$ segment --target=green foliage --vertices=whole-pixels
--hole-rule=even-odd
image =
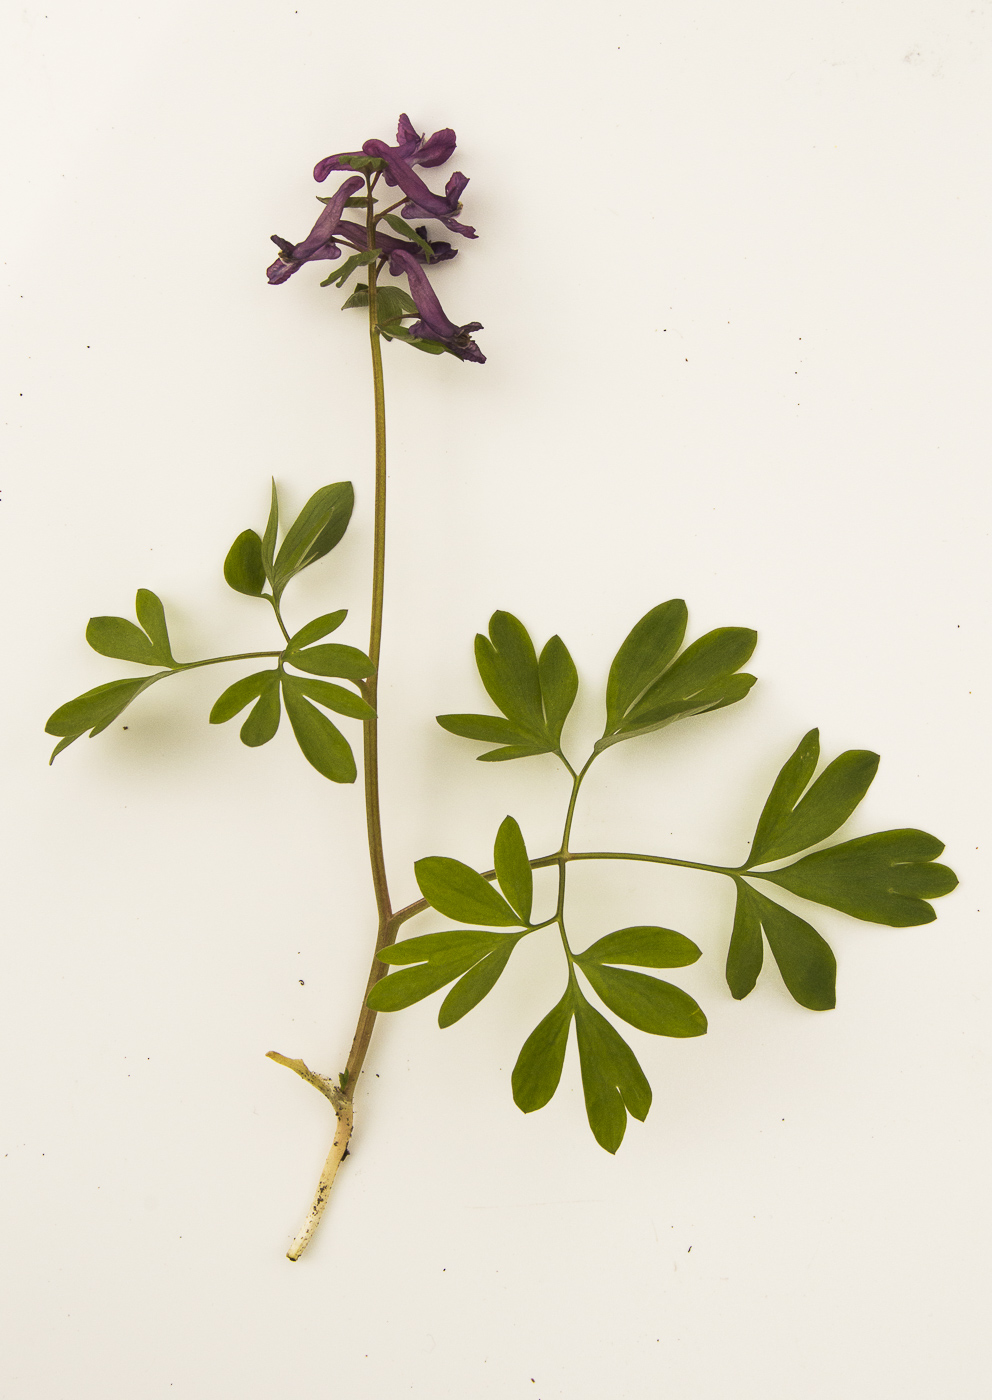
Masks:
[[[538,665],[538,674],[543,703],[547,731],[556,748],[560,745],[563,726],[575,700],[578,688],[578,675],[573,661],[563,641],[556,635],[549,640],[541,652]]]
[[[321,282],[320,286],[333,286],[342,287],[347,280],[359,267],[367,265],[374,261],[378,255],[377,250],[363,250],[350,256],[340,266],[335,269]],[[365,200],[359,201],[364,204]]]
[[[342,687],[325,681],[305,679],[283,674],[283,688],[314,700],[323,707],[350,718],[364,721],[376,718],[376,712],[362,697]]]
[[[842,754],[830,764],[803,797],[803,793],[815,769],[819,755],[818,730],[812,729],[802,740],[777,777],[759,820],[747,867],[774,861],[809,848],[834,833],[850,816],[864,797],[877,771],[879,756],[868,751],[852,750]]]
[[[435,910],[453,919],[479,925],[518,926],[524,922],[495,889],[475,870],[459,861],[446,857],[427,857],[415,862],[415,876],[423,896]]]
[[[86,640],[93,649],[102,655],[143,665],[166,666],[174,669],[177,665],[171,651],[163,605],[158,597],[148,590],[139,589],[136,596],[136,611],[141,627],[121,617],[105,616],[91,618],[86,629]]]
[[[499,761],[560,751],[561,730],[573,703],[578,682],[574,664],[561,638],[553,637],[542,651],[540,664],[532,642],[523,624],[509,613],[498,611],[490,619],[489,636],[476,636],[476,659],[481,679],[491,699],[503,713],[505,721],[492,716],[456,714],[437,716],[437,721],[446,731],[465,737],[505,745],[478,756],[483,761]]]
[[[381,330],[384,323],[395,321],[405,315],[417,315],[417,307],[411,296],[399,286],[384,284],[376,287],[377,317]]]
[[[571,980],[564,996],[532,1032],[523,1045],[512,1073],[512,1092],[515,1104],[525,1113],[533,1112],[545,1106],[555,1094],[560,1081],[574,1009],[573,986]]]
[[[281,716],[280,695],[278,679],[278,672],[272,672],[240,731],[240,739],[247,747],[259,747],[270,741],[278,730]]]
[[[750,884],[761,880],[860,919],[895,926],[924,924],[936,917],[928,900],[947,894],[958,883],[952,871],[936,862],[943,844],[920,830],[895,830],[859,838],[802,856],[843,827],[864,797],[877,771],[878,755],[861,749],[844,752],[815,777],[820,754],[818,730],[807,733],[779,772],[759,818],[747,865],[731,868],[659,856],[572,851],[568,844],[578,787],[589,763],[576,772],[561,753],[562,731],[577,696],[578,673],[561,637],[553,636],[539,654],[520,619],[498,610],[475,645],[479,675],[499,715],[454,714],[437,717],[446,731],[495,747],[478,756],[489,762],[542,754],[558,755],[574,780],[561,848],[533,861],[516,820],[507,815],[495,836],[493,870],[485,876],[461,861],[435,855],[415,862],[416,880],[429,907],[466,926],[408,939],[382,949],[377,958],[391,971],[376,982],[366,1000],[372,1011],[398,1011],[448,987],[437,1014],[440,1027],[456,1024],[494,988],[521,938],[552,923],[559,925],[569,968],[566,992],[523,1044],[512,1075],[514,1100],[527,1114],[547,1104],[559,1085],[573,1019],[588,1122],[599,1145],[613,1154],[622,1143],[628,1115],[645,1119],[652,1092],[631,1047],[582,991],[585,985],[622,1021],[650,1035],[689,1039],[706,1033],[707,1019],[695,1000],[676,985],[635,969],[677,968],[697,962],[701,948],[674,929],[639,925],[614,930],[576,955],[565,937],[564,892],[568,859],[631,858],[710,871],[734,879],[737,903],[726,966],[727,984],[738,1001],[752,992],[762,968],[765,940],[793,999],[813,1011],[835,1006],[836,961],[818,930]],[[161,600],[142,588],[135,600],[137,624],[120,617],[92,617],[85,632],[90,645],[103,655],[160,669],[153,675],[100,685],[55,710],[45,731],[60,738],[51,759],[85,732],[95,735],[112,723],[143,690],[168,674],[215,662],[271,655],[276,664],[229,684],[209,711],[211,724],[225,723],[249,709],[239,734],[248,747],[264,746],[278,731],[283,705],[304,758],[334,783],[354,783],[358,771],[350,744],[324,711],[364,723],[374,719],[371,658],[356,647],[322,641],[345,622],[346,609],[325,613],[295,631],[281,651],[176,663]],[[651,610],[632,630],[613,659],[606,691],[607,724],[588,761],[613,744],[737,702],[755,682],[740,670],[753,652],[757,634],[742,627],[717,628],[682,649],[687,625],[685,602],[673,599]],[[285,633],[278,602],[289,580],[334,549],[347,529],[355,500],[350,482],[336,482],[313,493],[279,545],[280,504],[273,480],[268,520],[262,536],[249,528],[237,537],[224,562],[225,579],[236,592],[270,601]],[[416,306],[400,287],[377,289],[381,333],[439,354],[445,347],[416,339],[399,324]],[[559,896],[554,917],[533,923],[534,866],[558,866]],[[375,253],[352,258],[327,281],[339,283]],[[347,305],[368,304],[369,287],[359,284]],[[423,242],[401,219],[388,218],[395,231]],[[769,872],[754,868],[797,856],[793,863]],[[325,677],[353,682],[352,690]]]
[[[348,299],[342,305],[342,309],[367,308],[369,304],[369,292],[367,283],[357,283]]]
[[[494,847],[494,865],[498,882],[507,900],[524,924],[530,924],[533,893],[533,874],[523,837],[518,824],[511,816],[507,816],[499,828]]]
[[[582,1082],[589,1125],[599,1145],[614,1154],[623,1140],[628,1112],[643,1121],[653,1099],[650,1086],[631,1048],[609,1021],[586,1000],[572,974],[564,996],[528,1037],[517,1060],[512,1077],[513,1100],[527,1114],[548,1104],[560,1081],[571,1021],[575,1019]],[[650,976],[603,966],[608,960],[640,961],[642,965],[684,965],[700,956],[697,947],[671,930],[643,927],[622,930],[607,936],[574,960],[606,1006],[634,1026],[652,1034],[683,1038],[705,1034],[706,1017],[693,999],[677,987]]]
[[[375,712],[362,697],[338,685],[289,675],[279,669],[270,669],[243,678],[227,688],[218,699],[210,713],[210,723],[222,723],[232,718],[257,697],[257,702],[241,730],[241,739],[248,746],[256,747],[268,742],[277,731],[281,716],[280,687],[293,730],[304,756],[321,773],[333,781],[347,783],[355,780],[356,768],[350,744],[331,722],[307,701],[313,700],[326,709],[362,721],[374,718]],[[308,625],[298,636],[311,632],[318,636],[340,624],[341,614],[328,614]]]
[[[408,330],[395,321],[389,323],[388,331],[380,324],[379,329],[387,340],[396,339],[418,350],[434,355],[449,353],[447,348],[444,344],[431,339],[416,337]]]
[[[455,1023],[476,1005],[492,989],[506,965],[518,939],[524,935],[472,930],[450,930],[403,941],[381,950],[377,956],[381,962],[407,968],[376,983],[366,1000],[370,1008],[379,1012],[402,1009],[419,1001],[451,982],[460,979],[441,1005],[438,1024],[443,1028]]]
[[[787,989],[800,1005],[816,1011],[833,1009],[836,1002],[836,962],[830,947],[811,925],[738,879],[736,912],[726,970],[728,984],[735,999],[744,999],[754,987],[763,963],[762,928]]]
[[[323,776],[336,783],[353,783],[358,774],[351,746],[334,724],[319,710],[315,708],[293,682],[294,678],[284,676],[283,695],[285,706],[292,728],[304,757]]]
[[[584,967],[589,964],[621,964],[645,967],[678,967],[692,964],[701,957],[701,951],[697,945],[680,933],[664,928],[652,926],[635,926],[616,931],[601,938],[576,958]]]
[[[385,170],[385,161],[381,158],[358,153],[339,157],[342,166],[349,168],[362,173]]]
[[[237,537],[226,557],[223,570],[225,579],[232,589],[248,596],[262,597],[266,579],[266,571],[263,563],[261,538],[255,530],[247,529]]]
[[[574,998],[574,1011],[582,1082],[589,1125],[598,1144],[612,1154],[617,1151],[625,1134],[627,1112],[642,1122],[646,1117],[653,1099],[650,1086],[633,1052],[613,1026],[576,991]]]
[[[265,530],[261,537],[253,530],[245,530],[236,538],[224,562],[224,577],[232,588],[246,596],[265,597],[278,604],[285,588],[292,578],[328,553],[337,545],[347,529],[354,503],[354,492],[350,482],[337,482],[321,488],[311,496],[286,534],[281,546],[276,553],[280,515],[277,488],[272,480],[270,510]],[[271,594],[263,592],[267,581]]]
[[[692,997],[674,985],[644,974],[619,969],[611,964],[625,964],[644,967],[674,967],[690,965],[699,959],[702,951],[691,940],[672,930],[651,926],[637,926],[616,931],[598,940],[583,953],[575,955],[574,961],[605,1005],[627,1022],[648,1033],[680,1038],[693,1037],[706,1032],[707,1018]]]
[[[172,654],[163,604],[156,594],[146,589],[138,589],[136,595],[136,616],[139,623],[152,642],[156,652],[156,664],[163,663],[173,666],[177,665]]]
[[[628,711],[654,681],[658,679],[681,647],[688,621],[687,607],[682,599],[674,599],[655,607],[636,624],[620,648],[611,666],[606,691],[607,717],[606,733],[611,733],[618,729]]]
[[[219,724],[227,722],[239,713],[265,690],[274,679],[278,683],[278,671],[270,668],[250,675],[235,682],[222,693],[210,711],[209,720],[210,724]]]
[[[287,651],[285,663],[308,673],[323,676],[329,676],[357,681],[368,677],[374,673],[374,667],[366,654],[355,647],[332,643],[297,650],[294,646]]]
[[[574,979],[570,980],[564,996],[525,1041],[512,1074],[512,1090],[515,1103],[526,1114],[544,1107],[555,1094],[560,1082],[571,1023],[575,1018],[582,1082],[589,1125],[599,1145],[615,1154],[624,1136],[628,1112],[643,1122],[652,1102],[651,1089],[634,1054],[615,1028],[584,999]]]
[[[153,675],[135,679],[123,679],[103,684],[90,690],[61,706],[46,721],[45,733],[63,737],[52,753],[50,761],[88,730],[91,738],[106,729],[142,691],[172,672],[161,671]]]
[[[271,586],[273,582],[274,564],[274,551],[278,535],[279,517],[279,507],[277,490],[274,477],[271,484],[270,509],[262,539],[261,551],[263,567],[266,578]]]
[[[757,903],[752,897],[752,888],[739,879],[735,879],[737,897],[734,921],[726,966],[726,979],[732,995],[737,1000],[743,999],[753,990],[763,965],[763,944],[760,918]]]
[[[632,630],[614,659],[607,687],[607,719],[604,734],[595,747],[597,753],[622,740],[646,734],[678,720],[725,707],[742,699],[756,681],[753,676],[736,674],[753,652],[758,634],[746,628],[718,628],[703,636],[677,656],[687,625],[687,612],[683,600],[672,600],[653,609]]]
[[[576,962],[600,999],[609,1009],[633,1026],[647,1033],[677,1038],[687,1038],[705,1034],[707,1027],[706,1017],[692,997],[674,985],[651,976],[576,958]]]
[[[947,866],[934,863],[945,847],[937,838],[914,828],[881,832],[860,838],[811,854],[785,869],[757,875],[813,902],[832,907],[862,920],[897,927],[921,925],[935,920],[936,914],[927,900],[946,895],[957,886],[957,878]]]
[[[831,1010],[836,1004],[836,963],[832,950],[818,932],[801,918],[747,885],[743,880],[737,880],[738,906],[727,969],[728,982],[735,999],[741,999],[750,992],[760,970],[762,958],[759,927],[763,930],[787,989],[799,1004],[811,1010]]]
[[[432,261],[434,254],[430,243],[405,221],[397,215],[388,213],[383,216],[384,220],[396,233],[418,245],[425,254],[428,262]]]
[[[354,505],[354,491],[350,482],[337,482],[322,488],[312,495],[286,534],[272,566],[272,588],[277,600],[291,578],[327,554],[339,543],[347,528]]]
[[[347,617],[347,610],[342,609],[316,618],[292,635],[287,645],[286,654],[288,660],[294,652],[318,641],[338,628]]]
[[[439,1027],[445,1028],[455,1023],[476,1006],[492,989],[508,963],[512,951],[521,935],[501,935],[501,943],[491,952],[461,977],[443,1001],[438,1016]]]

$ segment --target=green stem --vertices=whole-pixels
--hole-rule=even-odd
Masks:
[[[629,860],[655,863],[721,874],[731,877],[744,871],[744,867],[729,867],[665,857],[642,854],[614,852],[587,852],[577,853],[573,852],[568,855],[568,860]]]
[[[378,213],[375,217],[375,222],[381,220],[386,215],[402,205],[408,201],[409,197],[405,195],[404,197]]]
[[[377,953],[395,939],[382,840],[379,782],[377,719],[364,722],[364,783],[369,852],[378,914],[378,929],[373,959],[351,1050],[344,1074],[344,1091],[351,1099],[368,1050],[376,1015],[365,1003],[369,992],[387,971],[386,966],[378,961]],[[376,266],[374,262],[368,266],[369,328],[373,376],[375,435],[375,481],[373,579],[369,656],[375,669],[364,688],[367,700],[373,709],[377,708],[378,672],[381,646],[385,569],[386,523],[386,430],[384,386],[380,336],[378,328]],[[374,182],[366,178],[370,200],[367,211],[367,245],[370,251],[376,249],[375,224],[371,195]]]
[[[268,600],[273,608],[276,619],[279,626],[287,643],[292,639],[286,627],[282,618],[278,600],[274,595],[266,594],[261,595]]]
[[[584,777],[596,756],[594,751],[577,774],[562,756],[562,760],[573,774],[573,783],[565,820],[561,844],[558,854],[557,861],[559,871],[558,894],[555,918],[558,924],[564,950],[568,960],[571,977],[573,955],[568,942],[564,919],[567,865],[570,858],[570,854],[568,845],[579,791]]]
[[[558,852],[529,860],[532,869],[547,868],[578,860],[629,860],[649,862],[722,874],[732,878],[742,873],[755,874],[759,872],[746,871],[745,867],[728,867],[659,856],[632,853],[610,852]],[[431,908],[424,898],[393,912],[390,922],[394,933],[402,924]],[[496,878],[495,869],[481,872],[483,878],[490,882]]]
[[[238,654],[207,659],[190,663],[177,663],[174,669],[175,673],[210,665],[241,660],[278,657],[283,655],[283,651],[261,651],[257,652]]]

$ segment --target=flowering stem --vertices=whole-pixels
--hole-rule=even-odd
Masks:
[[[375,483],[373,585],[369,656],[376,670],[365,685],[366,697],[372,708],[376,709],[384,595],[386,524],[386,433],[384,387],[380,336],[377,324],[376,265],[371,263],[368,272],[369,328],[373,375],[375,427]],[[395,940],[395,932],[391,925],[391,912],[382,841],[378,773],[377,718],[364,723],[364,759],[367,826],[372,873],[379,919],[375,953]],[[353,1043],[344,1074],[344,1091],[351,1099],[367,1052],[376,1016],[364,1003],[368,993],[388,968],[374,956]],[[367,215],[368,249],[375,249],[375,217],[370,199]]]
[[[379,785],[377,718],[365,720],[363,741],[365,802],[369,852],[378,917],[375,951],[346,1068],[340,1078],[340,1089],[295,1062],[273,1053],[270,1057],[292,1068],[317,1086],[331,1102],[336,1114],[335,1135],[308,1217],[286,1257],[296,1261],[310,1242],[322,1216],[339,1167],[347,1153],[352,1130],[354,1092],[369,1046],[376,1015],[366,1004],[367,994],[388,969],[376,957],[382,948],[394,942],[398,925],[393,922],[383,850]],[[377,707],[378,675],[381,647],[385,570],[386,518],[386,428],[383,372],[377,310],[376,265],[374,261],[368,267],[369,328],[373,378],[375,437],[375,482],[373,576],[369,654],[375,670],[362,687],[364,697],[373,709]],[[371,193],[374,182],[365,177],[369,194],[366,225],[369,250],[375,249],[375,218]]]

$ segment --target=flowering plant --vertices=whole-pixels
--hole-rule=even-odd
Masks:
[[[271,285],[281,285],[310,262],[334,264],[321,286],[341,288],[364,269],[343,306],[367,311],[375,404],[375,495],[371,622],[367,648],[325,640],[346,621],[345,609],[328,612],[290,631],[282,614],[282,597],[293,578],[332,552],[348,528],[354,497],[351,482],[336,482],[317,490],[282,536],[275,482],[265,528],[239,533],[223,563],[231,588],[270,607],[282,638],[276,648],[183,662],[173,656],[164,607],[150,590],[138,590],[135,623],[120,617],[92,617],[85,636],[99,653],[150,668],[152,673],[111,681],[59,707],[45,726],[58,740],[52,758],[84,734],[104,731],[146,688],[171,675],[214,664],[263,660],[269,664],[229,684],[210,711],[210,723],[221,724],[248,710],[239,734],[249,748],[271,741],[285,713],[305,760],[332,783],[353,783],[359,772],[352,745],[327,713],[361,724],[365,815],[378,918],[372,963],[347,1061],[336,1077],[315,1073],[302,1060],[269,1052],[327,1096],[336,1115],[333,1141],[309,1216],[288,1254],[296,1260],[313,1235],[352,1135],[354,1095],[378,1013],[398,1011],[447,987],[437,1018],[443,1028],[463,1018],[496,986],[521,940],[545,928],[557,930],[564,957],[566,989],[524,1043],[512,1074],[513,1099],[526,1114],[547,1104],[558,1087],[574,1022],[587,1117],[596,1142],[613,1154],[624,1137],[628,1116],[646,1118],[652,1090],[633,1050],[595,1000],[620,1021],[656,1037],[693,1038],[707,1032],[705,1012],[682,988],[652,973],[687,966],[703,956],[696,942],[661,923],[609,930],[584,950],[575,950],[568,935],[567,876],[573,861],[637,861],[708,872],[732,881],[737,903],[726,958],[726,979],[733,998],[745,999],[761,974],[766,943],[788,992],[804,1007],[823,1012],[835,1005],[836,963],[831,949],[812,924],[770,896],[769,886],[866,921],[902,927],[933,920],[931,900],[954,889],[955,874],[936,861],[943,847],[933,836],[913,829],[886,831],[823,846],[851,817],[875,777],[878,755],[855,749],[834,758],[818,776],[819,731],[808,732],[785,761],[757,820],[748,856],[734,865],[643,852],[574,850],[569,842],[580,789],[591,766],[617,743],[648,739],[662,728],[740,703],[756,681],[742,670],[755,649],[756,632],[741,626],[718,627],[684,646],[689,616],[682,600],[663,601],[637,622],[615,654],[606,684],[604,731],[583,761],[567,756],[562,737],[578,691],[579,674],[564,641],[555,635],[538,650],[520,619],[498,610],[476,640],[477,670],[497,714],[453,713],[436,717],[447,733],[487,747],[477,758],[494,763],[552,754],[572,782],[557,849],[534,856],[515,817],[507,816],[495,834],[492,867],[481,871],[444,855],[426,855],[414,867],[422,898],[398,910],[392,906],[381,832],[377,703],[385,580],[386,460],[382,340],[481,365],[486,358],[474,338],[480,322],[455,323],[443,310],[428,273],[457,255],[456,247],[428,231],[432,221],[459,238],[476,239],[475,229],[459,221],[467,178],[456,171],[438,195],[416,171],[445,165],[455,151],[455,134],[447,128],[423,138],[403,114],[393,146],[377,138],[317,163],[315,180],[346,174],[302,242],[273,237],[279,253],[266,272]],[[402,925],[424,914],[441,915],[457,925],[397,941]]]

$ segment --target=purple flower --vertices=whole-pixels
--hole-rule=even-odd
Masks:
[[[279,236],[273,236],[272,240],[280,249],[279,257],[266,269],[269,283],[275,285],[283,283],[306,262],[317,260],[334,260],[342,255],[334,237],[341,237],[341,217],[348,199],[365,183],[363,177],[356,175],[346,180],[323,209],[312,230],[301,243],[294,245]]]
[[[408,117],[405,113],[400,116],[397,131],[397,145],[389,149],[392,153],[410,164],[431,167],[445,163],[452,156],[456,143],[455,133],[450,129],[443,129],[436,132],[428,139],[417,134]],[[320,183],[333,171],[351,168],[350,161],[363,155],[378,154],[367,149],[367,142],[362,151],[343,153],[330,156],[319,162],[314,169],[314,178]],[[387,168],[384,179],[389,186],[397,183]]]
[[[460,327],[451,322],[444,313],[421,265],[411,254],[401,249],[391,253],[389,270],[393,276],[406,275],[413,300],[416,305],[420,319],[407,328],[413,337],[437,341],[461,360],[483,363],[487,359],[471,337],[471,332],[482,329],[481,323],[469,323]]]
[[[446,184],[444,196],[434,194],[415,172],[410,164],[382,141],[372,140],[365,142],[364,152],[384,160],[387,183],[399,185],[410,201],[403,209],[404,217],[436,218],[448,229],[470,238],[477,236],[474,228],[458,223],[453,216],[461,211],[460,197],[469,179],[460,172],[453,173]]]

